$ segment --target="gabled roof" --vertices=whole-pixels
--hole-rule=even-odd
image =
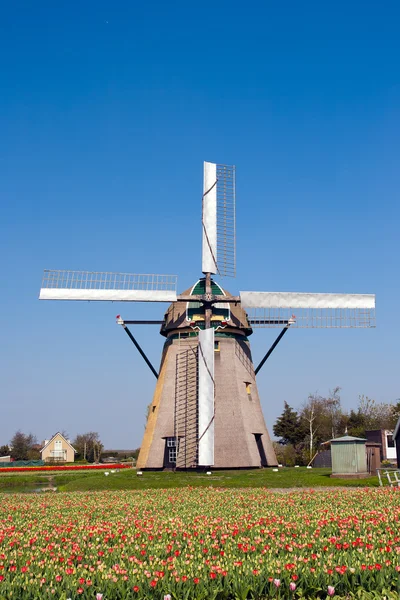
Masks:
[[[45,445],[40,451],[41,452],[43,452],[48,445],[58,436],[59,436],[65,441],[68,446],[70,446],[75,453],[77,452],[73,447],[69,441],[59,432],[56,433],[56,434],[52,436],[52,437]]]
[[[360,441],[368,441],[364,438],[362,438],[346,435],[344,436],[339,438],[335,438],[329,441],[332,443],[333,442],[341,442]]]

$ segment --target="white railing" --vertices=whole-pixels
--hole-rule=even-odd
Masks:
[[[378,468],[377,471],[380,486],[384,486],[388,483],[391,487],[400,487],[400,469],[385,467],[387,468]],[[387,482],[385,481],[385,477],[387,478]]]

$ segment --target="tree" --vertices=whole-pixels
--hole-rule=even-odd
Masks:
[[[296,464],[302,464],[301,456],[298,455],[294,446],[290,443],[284,444],[277,442],[273,442],[273,445],[278,463],[288,467],[292,467]]]
[[[394,402],[396,403],[392,405],[392,414],[393,424],[393,428],[395,427],[400,417],[400,399],[398,399]]]
[[[280,438],[279,442],[284,445],[289,444],[295,445],[303,439],[304,435],[304,431],[298,413],[290,407],[286,400],[284,403],[284,409],[280,417],[278,417],[274,425],[273,430],[274,435]]]
[[[309,455],[310,461],[313,457],[314,449],[316,445],[316,435],[321,424],[318,419],[319,415],[319,409],[321,408],[322,402],[321,397],[316,394],[310,394],[307,401],[304,405],[301,414],[301,418],[307,429],[308,437]]]
[[[366,437],[366,431],[384,429],[393,430],[400,415],[400,401],[396,401],[396,404],[386,403],[385,402],[379,403],[367,396],[360,395],[357,411],[351,410],[347,425],[349,434],[360,437]]]
[[[32,434],[25,434],[19,430],[18,430],[10,441],[11,453],[12,458],[16,460],[30,460],[30,453],[35,450],[34,446],[38,443],[36,437]]]
[[[100,460],[100,456],[103,449],[103,444],[101,443],[99,434],[96,432],[88,432],[86,433],[77,435],[72,445],[77,452],[79,458],[85,459],[91,462],[97,462]]]
[[[340,390],[341,388],[337,386],[332,390],[330,392],[328,398],[324,398],[324,403],[326,411],[329,416],[330,423],[331,437],[333,438],[337,437],[338,431],[342,422],[342,417],[343,415],[341,407]]]
[[[307,443],[309,459],[311,460],[320,443],[336,437],[340,434],[344,433],[345,425],[345,420],[343,412],[341,408],[340,391],[340,387],[335,387],[326,398],[316,393],[310,394],[303,406],[300,414],[300,418],[304,425],[307,431],[305,438]]]
[[[10,454],[10,449],[8,445],[3,445],[1,446],[0,447],[0,456],[9,456]]]
[[[350,414],[348,417],[346,424],[348,434],[357,437],[365,437],[365,420],[363,415],[358,411],[351,409]]]

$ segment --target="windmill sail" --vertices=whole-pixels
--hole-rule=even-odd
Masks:
[[[177,284],[177,276],[173,275],[139,274],[100,272],[74,271],[45,270],[39,297],[42,300],[108,301],[149,302],[172,302],[177,300],[176,288]]]
[[[290,292],[240,292],[242,306],[247,310],[249,321],[252,327],[280,327],[290,321],[292,326],[297,327],[375,327],[375,295],[371,294],[306,293]]]
[[[236,264],[235,231],[236,227],[235,218],[235,167],[205,162],[204,167],[203,194],[202,220],[203,228],[202,259],[202,273],[218,274],[222,276],[236,276]]]
[[[199,435],[198,454],[198,464],[201,466],[209,466],[214,465],[214,393],[215,389],[214,378],[214,328],[209,328],[199,332],[198,363],[198,385],[199,389],[198,394],[198,431]]]
[[[207,162],[204,162],[203,195],[202,218],[203,231],[202,254],[202,269],[203,273],[210,273],[214,274],[218,272],[217,261],[217,186],[216,164]]]

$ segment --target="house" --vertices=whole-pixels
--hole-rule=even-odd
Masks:
[[[366,432],[366,437],[368,442],[373,442],[377,443],[381,445],[381,460],[396,461],[396,449],[395,444],[394,435],[393,431],[385,430],[371,430]]]
[[[74,462],[76,451],[68,440],[58,431],[50,440],[45,440],[44,445],[40,452],[42,460],[46,462]]]

